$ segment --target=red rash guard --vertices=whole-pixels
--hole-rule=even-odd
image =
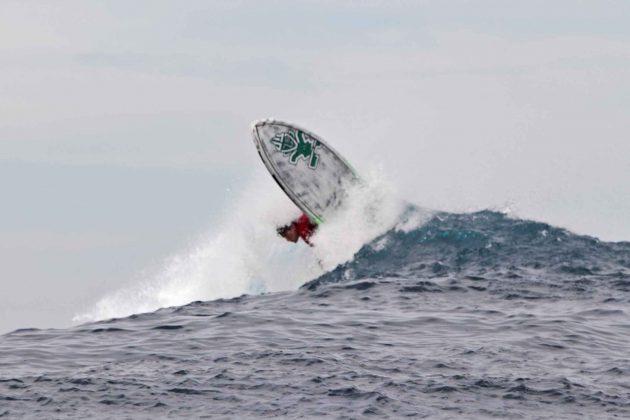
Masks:
[[[306,243],[310,245],[309,239],[312,235],[317,227],[317,225],[313,224],[310,220],[306,214],[302,214],[294,223],[295,223],[298,234]]]

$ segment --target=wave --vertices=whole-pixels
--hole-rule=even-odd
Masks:
[[[435,213],[431,219],[414,229],[402,229],[399,225],[360,249],[353,259],[303,286],[306,289],[313,290],[324,284],[353,281],[362,279],[407,278],[430,280],[465,278],[475,281],[486,280],[528,284],[530,291],[536,284],[544,285],[544,292],[551,296],[559,287],[577,291],[584,288],[585,283],[609,280],[608,284],[618,287],[627,287],[630,283],[630,242],[604,242],[590,236],[574,234],[567,230],[539,222],[512,218],[505,214],[486,210],[469,214]],[[410,205],[405,215],[414,215],[417,210]]]
[[[168,308],[56,330],[19,330],[0,337],[0,364],[6,367],[0,378],[0,417],[92,416],[106,405],[121,417],[148,416],[203,417],[303,417],[376,415],[380,417],[481,418],[629,418],[630,399],[623,381],[630,371],[627,359],[630,292],[630,242],[604,242],[543,223],[518,219],[491,210],[465,214],[432,212],[391,199],[389,190],[375,183],[357,192],[337,219],[327,222],[314,238],[315,247],[289,244],[275,236],[273,226],[297,215],[275,190],[260,189],[243,198],[217,231],[202,239],[196,248],[170,260],[159,274],[102,299],[87,315],[95,319]],[[291,290],[286,292],[254,294],[273,290]]]

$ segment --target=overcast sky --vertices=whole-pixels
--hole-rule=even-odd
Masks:
[[[427,207],[453,211],[509,208],[516,216],[540,220],[608,240],[630,240],[630,2],[624,1],[270,1],[1,1],[0,8],[0,333],[17,327],[67,325],[74,313],[180,249],[202,231],[210,230],[226,206],[251,179],[264,175],[248,134],[251,120],[271,116],[299,123],[328,140],[361,171],[380,166],[403,198]]]

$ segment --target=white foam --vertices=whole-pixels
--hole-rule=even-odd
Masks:
[[[322,224],[312,240],[315,247],[315,251],[326,270],[332,269],[336,266],[351,259],[356,252],[364,245],[395,226],[403,211],[403,202],[397,198],[393,188],[378,169],[368,173],[361,183],[356,185],[350,189],[342,207],[333,217],[327,219],[326,223]]]
[[[395,226],[403,210],[403,203],[396,199],[392,189],[378,172],[368,174],[365,183],[351,190],[343,208],[319,227],[312,239],[314,248],[299,241],[296,245],[285,241],[276,234],[275,228],[296,218],[301,213],[269,179],[260,179],[245,190],[242,197],[226,214],[224,220],[213,233],[208,233],[188,249],[168,259],[157,273],[102,298],[88,311],[74,316],[74,322],[81,322],[127,316],[136,313],[152,311],[164,307],[183,305],[193,301],[235,297],[244,294],[255,294],[295,289],[349,259],[366,243]]]
[[[413,230],[417,229],[423,225],[433,216],[435,212],[428,209],[415,206],[408,205],[406,211],[400,218],[398,222],[395,227],[396,231],[401,231],[407,233]]]

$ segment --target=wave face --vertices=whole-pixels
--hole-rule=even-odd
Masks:
[[[245,418],[262,416],[354,418],[371,415],[382,417],[475,418],[625,418],[630,417],[630,316],[630,243],[607,243],[542,223],[508,218],[503,214],[487,211],[470,214],[435,213],[425,224],[413,223],[420,211],[409,207],[397,225],[359,249],[354,258],[302,286],[300,290],[193,303],[128,317],[86,324],[63,330],[19,330],[0,337],[0,417],[100,417]]]
[[[630,265],[630,243],[605,243],[591,237],[576,235],[566,230],[543,223],[524,220],[512,219],[501,213],[485,211],[471,214],[458,214],[438,213],[422,227],[410,231],[400,228],[394,229],[360,250],[351,261],[309,283],[306,287],[312,290],[323,284],[362,278],[413,278],[438,280],[441,288],[445,287],[443,280],[447,280],[448,287],[467,287],[470,282],[490,293],[505,293],[504,298],[526,298],[532,300],[541,299],[566,298],[567,294],[589,296],[595,293],[610,293],[625,288],[625,274]]]

